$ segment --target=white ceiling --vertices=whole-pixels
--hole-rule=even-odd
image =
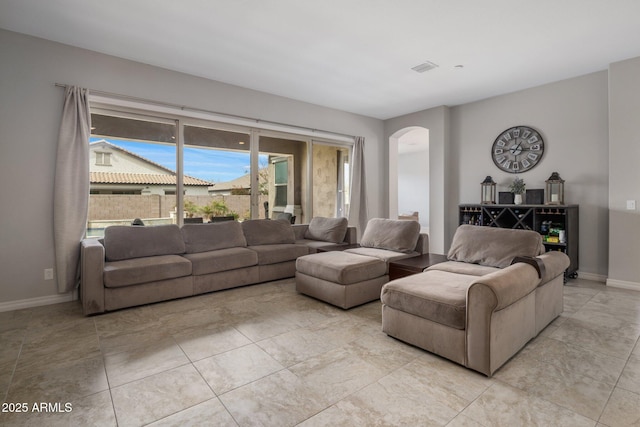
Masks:
[[[610,63],[640,55],[640,0],[182,0],[0,0],[0,28],[6,29],[194,75],[368,116],[384,119],[441,105],[451,106],[606,69]],[[421,75],[410,68],[426,61],[437,63],[439,67]]]

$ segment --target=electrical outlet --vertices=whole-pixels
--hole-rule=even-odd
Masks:
[[[635,210],[636,208],[636,200],[627,200],[626,203],[626,209],[629,210]]]
[[[46,268],[48,269],[44,269],[44,280],[53,280],[54,278],[54,269],[52,268]]]

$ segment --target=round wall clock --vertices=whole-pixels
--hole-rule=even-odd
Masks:
[[[494,142],[491,150],[491,154],[493,161],[498,168],[509,173],[519,173],[527,171],[536,166],[542,158],[544,151],[544,142],[539,132],[532,128],[527,126],[515,126],[504,131],[498,136]]]

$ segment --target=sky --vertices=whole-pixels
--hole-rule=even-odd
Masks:
[[[189,176],[199,178],[214,183],[230,181],[248,173],[250,169],[250,156],[248,152],[239,152],[190,147],[184,147],[184,173]],[[104,139],[111,143],[172,170],[176,171],[176,150],[174,145],[146,143],[109,138],[90,137],[90,143]],[[260,155],[259,164],[267,163],[267,155]]]

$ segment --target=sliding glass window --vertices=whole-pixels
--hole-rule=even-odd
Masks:
[[[94,106],[92,110],[92,131],[90,141],[90,197],[87,236],[101,236],[107,226],[140,223],[147,225],[211,222],[233,219],[242,220],[263,218],[276,219],[286,218],[293,223],[307,223],[315,216],[348,216],[350,146],[325,142],[313,142],[306,137],[180,116],[159,117],[132,109],[119,110]]]
[[[112,225],[129,225],[135,221],[150,225],[172,223],[176,205],[177,164],[176,149],[176,125],[175,121],[149,117],[112,113],[106,114],[92,113],[92,130],[89,143],[90,151],[90,192],[87,231],[87,236],[102,236],[106,227]],[[209,182],[195,178],[190,182],[195,190],[206,192]]]

